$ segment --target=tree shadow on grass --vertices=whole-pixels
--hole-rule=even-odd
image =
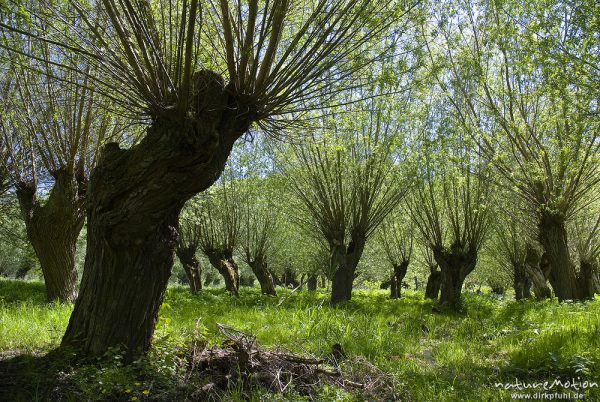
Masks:
[[[63,354],[56,351],[52,351],[45,355],[39,356],[25,354],[0,360],[0,401],[28,402],[33,401],[60,401],[69,399],[64,393],[64,387],[59,385],[63,380],[65,371],[71,363]]]

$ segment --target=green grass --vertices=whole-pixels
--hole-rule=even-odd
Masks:
[[[384,291],[355,291],[351,302],[339,308],[328,307],[326,292],[292,292],[279,289],[280,296],[276,298],[262,296],[257,289],[242,289],[240,298],[232,298],[219,289],[208,289],[193,297],[185,287],[169,287],[159,318],[153,350],[143,364],[154,373],[160,374],[165,387],[174,386],[170,381],[180,375],[183,355],[195,333],[212,345],[224,341],[215,324],[220,323],[253,334],[263,346],[285,348],[295,352],[326,356],[334,343],[340,343],[351,360],[366,359],[387,373],[407,400],[426,401],[494,401],[511,400],[511,392],[494,387],[495,382],[527,382],[552,381],[558,376],[600,382],[600,302],[568,303],[527,301],[517,302],[470,294],[464,296],[465,314],[433,314],[431,301],[424,300],[421,293],[406,291],[401,300],[389,300]],[[68,321],[71,307],[67,305],[48,305],[44,303],[43,286],[38,283],[0,280],[0,354],[7,356],[17,353],[42,353],[57,346]],[[79,394],[91,399],[107,393],[142,399],[148,383],[140,379],[139,371],[121,366],[118,355],[113,355],[114,361],[80,369],[72,374]],[[358,398],[336,389],[323,389],[323,400],[350,400]],[[597,388],[586,391],[588,400],[600,400],[600,393]],[[239,391],[231,390],[226,399],[235,399]],[[154,378],[153,388],[159,388]]]

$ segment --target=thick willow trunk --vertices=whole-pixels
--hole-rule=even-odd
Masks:
[[[438,269],[437,271],[437,266],[431,266],[430,269],[430,273],[428,277],[425,292],[425,297],[429,299],[436,300],[438,299],[440,291],[442,278],[441,273]]]
[[[35,186],[29,186],[22,183],[18,183],[16,192],[22,214],[25,223],[27,236],[32,245],[40,264],[44,279],[48,301],[73,302],[77,296],[78,276],[75,264],[76,246],[78,237],[84,222],[85,216],[83,205],[84,191],[84,183],[77,181],[74,176],[63,171],[54,172],[55,183],[46,202],[42,205],[37,198]]]
[[[540,219],[539,226],[539,238],[547,256],[551,271],[550,280],[552,286],[555,294],[560,301],[569,300],[575,300],[579,298],[576,273],[575,268],[571,262],[569,251],[565,221],[563,216],[559,214],[553,214],[549,212],[543,212]]]
[[[238,267],[233,258],[231,251],[215,251],[207,252],[207,256],[212,266],[220,273],[224,280],[226,290],[235,296],[239,296],[240,280]]]
[[[261,288],[261,293],[266,295],[277,296],[272,275],[268,269],[267,263],[263,258],[259,257],[254,260],[249,262],[249,266],[250,266],[258,281]]]
[[[475,252],[448,251],[446,250],[436,249],[434,252],[434,257],[441,270],[441,278],[440,301],[441,304],[455,309],[460,307],[461,301],[462,288],[467,275],[472,272],[476,265],[477,260],[477,256]]]
[[[355,278],[356,268],[361,257],[364,249],[365,242],[364,238],[357,236],[351,241],[347,248],[339,245],[339,241],[331,245],[332,254],[331,259],[332,266],[336,267],[332,281],[332,291],[330,303],[334,305],[342,302],[351,300],[353,284]]]
[[[191,293],[195,294],[202,289],[201,274],[201,269],[199,260],[196,257],[197,248],[190,245],[186,247],[181,245],[177,245],[176,253],[182,265],[187,278]]]
[[[62,347],[76,347],[82,355],[97,356],[114,347],[125,347],[127,361],[148,350],[173,263],[177,240],[178,215],[184,203],[194,195],[210,187],[221,173],[235,140],[247,130],[249,120],[244,120],[238,104],[228,94],[221,79],[213,72],[204,71],[196,74],[194,87],[203,92],[192,99],[195,117],[183,118],[177,115],[158,117],[149,128],[145,136],[138,144],[127,150],[121,150],[117,144],[106,144],[91,175],[88,191],[88,235],[86,260],[80,291],[62,343]]]
[[[551,291],[547,283],[547,277],[549,274],[549,269],[544,262],[546,260],[541,258],[535,248],[528,244],[526,251],[526,255],[524,267],[527,276],[530,280],[533,286],[534,295],[538,299],[551,298]]]
[[[391,299],[396,299],[401,297],[401,289],[404,278],[407,272],[408,264],[409,266],[409,261],[403,261],[399,264],[395,264],[393,269],[394,271],[390,281],[391,294],[390,295]]]

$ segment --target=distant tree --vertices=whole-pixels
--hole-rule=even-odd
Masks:
[[[329,264],[333,270],[331,303],[336,304],[350,299],[357,266],[362,255],[367,241],[386,217],[397,205],[406,193],[406,184],[400,177],[397,166],[392,159],[392,150],[398,133],[394,132],[393,123],[385,118],[381,112],[368,111],[359,127],[340,126],[324,132],[322,137],[311,139],[310,143],[295,147],[295,157],[294,174],[290,182],[307,218],[303,222],[306,228],[328,244],[330,256]]]
[[[223,277],[226,289],[234,296],[238,296],[240,287],[239,268],[234,259],[234,252],[239,243],[241,227],[241,212],[239,206],[237,190],[232,183],[223,182],[210,193],[201,195],[199,211],[202,212],[198,215],[200,232],[200,248],[210,263]]]
[[[276,291],[272,275],[269,269],[269,257],[274,239],[277,222],[277,217],[274,212],[272,206],[267,203],[256,194],[256,190],[247,190],[247,196],[243,198],[242,211],[241,213],[242,217],[240,241],[243,252],[243,257],[245,261],[250,267],[258,280],[262,293],[267,295],[276,296]]]
[[[176,253],[183,267],[188,284],[193,295],[202,289],[202,271],[199,259],[197,257],[201,241],[201,235],[202,231],[198,217],[200,213],[196,204],[192,202],[188,202],[182,213],[179,223],[179,235]]]
[[[386,220],[382,223],[379,234],[379,239],[383,248],[386,261],[391,265],[393,270],[390,280],[391,299],[401,298],[401,286],[406,275],[413,251],[414,226],[407,211],[399,208],[399,212],[390,214]],[[401,223],[401,219],[409,220]]]
[[[571,238],[574,238],[575,254],[579,267],[579,286],[581,297],[587,299],[593,299],[595,294],[600,294],[600,214],[592,208],[588,211],[582,211],[573,220]]]
[[[491,192],[490,170],[486,164],[478,155],[478,144],[474,143],[459,130],[452,116],[443,103],[431,109],[421,152],[420,177],[408,204],[411,217],[416,227],[427,245],[431,250],[434,258],[441,270],[441,288],[440,303],[457,309],[460,304],[462,286],[466,278],[476,267],[478,254],[489,231],[490,223],[490,209],[487,205]]]

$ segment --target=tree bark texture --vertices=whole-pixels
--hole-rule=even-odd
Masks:
[[[539,239],[547,256],[551,274],[549,279],[555,294],[560,301],[578,299],[577,279],[574,265],[571,262],[569,251],[565,221],[563,215],[544,211],[541,215],[539,225]]]
[[[595,278],[597,275],[597,268],[593,262],[588,261],[580,261],[580,268],[578,278],[578,283],[579,299],[586,299],[590,300],[594,298],[594,294],[598,292],[596,285]]]
[[[186,246],[177,245],[176,253],[184,269],[190,288],[191,293],[195,294],[202,289],[201,274],[201,269],[199,260],[196,257],[197,248],[193,246]]]
[[[546,260],[541,258],[535,248],[528,244],[526,251],[526,255],[524,267],[528,278],[530,279],[533,286],[534,295],[538,299],[551,298],[551,292],[547,282],[547,277],[549,274],[549,267],[545,266],[544,261]]]
[[[461,300],[462,287],[467,275],[473,271],[476,265],[477,259],[476,253],[471,251],[454,251],[437,248],[433,250],[434,257],[441,270],[440,304],[456,309],[460,306]]]
[[[261,293],[266,295],[277,296],[272,275],[268,269],[267,263],[262,257],[258,257],[254,260],[249,262],[249,265],[256,277],[258,281],[261,288]]]
[[[231,251],[222,251],[214,250],[207,253],[207,256],[212,266],[220,273],[224,280],[226,290],[235,296],[239,296],[240,280],[238,267],[233,258]]]
[[[390,297],[393,299],[401,298],[401,291],[402,283],[407,272],[409,261],[403,261],[399,264],[395,264],[393,269],[394,271],[390,283],[391,293]]]
[[[84,205],[85,191],[85,182],[77,180],[74,176],[64,171],[53,172],[55,182],[45,203],[41,204],[37,197],[35,186],[22,183],[17,183],[16,192],[26,229],[27,236],[32,245],[40,264],[44,278],[48,301],[73,302],[77,296],[78,276],[75,264],[75,260],[77,240],[85,219]]]
[[[429,299],[436,300],[438,299],[440,291],[442,278],[441,273],[438,269],[437,271],[437,266],[430,266],[430,273],[427,282],[425,292],[425,297]]]
[[[361,236],[354,236],[347,247],[339,244],[342,242],[333,242],[330,244],[331,256],[331,263],[336,269],[333,276],[332,285],[331,304],[335,305],[342,302],[351,300],[353,284],[355,277],[355,271],[363,252],[365,244],[365,239]]]
[[[182,116],[175,109],[170,116],[166,111],[156,117],[139,143],[124,151],[115,143],[104,146],[91,176],[88,191],[88,230],[87,253],[80,291],[62,343],[63,347],[75,347],[84,356],[99,356],[114,347],[125,347],[127,361],[148,350],[174,260],[174,253],[178,238],[178,217],[183,204],[194,195],[209,188],[219,178],[236,139],[246,132],[252,119],[250,109],[240,104],[223,84],[222,78],[215,73],[204,70],[194,74],[196,93],[192,98],[193,113]]]

